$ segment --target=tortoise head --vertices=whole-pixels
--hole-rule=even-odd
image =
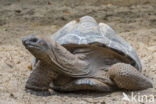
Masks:
[[[30,53],[36,57],[37,58],[43,61],[48,61],[49,60],[49,56],[48,53],[50,52],[50,48],[49,48],[48,44],[45,39],[39,38],[34,35],[30,35],[28,36],[23,38],[22,41],[22,42],[26,49],[28,49]]]

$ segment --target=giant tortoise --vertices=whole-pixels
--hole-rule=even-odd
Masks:
[[[130,90],[140,90],[149,88],[153,87],[151,81],[141,74],[142,66],[140,61],[135,51],[129,43],[128,43],[122,38],[115,33],[113,29],[106,24],[102,23],[97,24],[96,20],[89,16],[85,16],[76,21],[72,21],[67,24],[62,28],[51,36],[49,37],[45,37],[39,38],[34,35],[30,35],[22,39],[23,44],[28,51],[35,57],[32,64],[33,70],[25,85],[26,91],[37,94],[41,95],[45,95],[49,94],[49,89],[52,89],[56,91],[68,92],[71,91],[84,91],[88,90],[89,91],[108,92],[117,90],[121,89]]]

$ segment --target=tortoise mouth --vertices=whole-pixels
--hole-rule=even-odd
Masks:
[[[29,43],[30,44],[26,44],[25,46],[26,48],[30,48],[33,49],[31,48],[36,49],[41,49],[41,47],[37,45]]]

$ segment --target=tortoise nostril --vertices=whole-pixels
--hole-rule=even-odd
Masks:
[[[25,38],[24,39],[23,37],[22,42],[24,45],[27,39]]]

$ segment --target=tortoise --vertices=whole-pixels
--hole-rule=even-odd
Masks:
[[[96,20],[92,17],[88,16],[83,16],[77,22],[76,20],[72,21],[67,24],[62,28],[51,36],[49,37],[44,37],[40,38],[34,35],[25,36],[22,40],[23,44],[28,51],[35,57],[33,61],[32,66],[33,70],[28,79],[25,87],[27,92],[34,94],[41,95],[50,95],[49,89],[52,89],[56,91],[66,92],[77,91],[89,91],[106,92],[110,92],[122,89],[129,90],[141,90],[153,87],[152,82],[141,73],[142,67],[140,60],[136,52],[129,43],[127,43],[124,39],[117,35],[113,29],[105,23],[101,23],[97,24]]]

